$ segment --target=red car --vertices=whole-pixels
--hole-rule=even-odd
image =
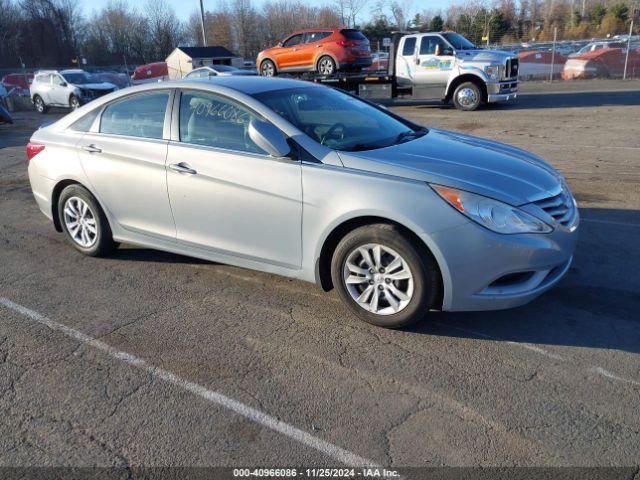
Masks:
[[[562,73],[562,78],[566,80],[590,78],[602,78],[622,76],[624,69],[626,54],[626,48],[606,48],[588,52],[577,57],[569,58],[565,64]],[[631,48],[628,55],[627,76],[634,77],[640,73],[640,47]]]
[[[28,91],[32,82],[34,77],[34,73],[15,73],[6,75],[2,78],[1,82],[7,90],[11,90],[12,88],[17,87],[24,91]]]
[[[317,72],[323,75],[330,75],[339,70],[362,69],[371,66],[372,62],[369,40],[359,30],[334,28],[307,29],[296,31],[276,46],[260,52],[256,61],[260,74],[264,76],[274,76],[281,72]]]
[[[131,83],[135,85],[144,83],[164,81],[168,79],[168,67],[166,62],[153,62],[155,63],[146,64],[135,69],[133,75],[131,75]]]

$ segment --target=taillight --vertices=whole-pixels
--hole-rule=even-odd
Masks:
[[[349,48],[350,47],[354,47],[358,45],[358,43],[354,41],[345,40],[341,40],[337,42],[340,46]]]
[[[32,160],[34,157],[45,149],[45,145],[34,143],[29,142],[26,147],[26,151],[28,159],[28,160]]]

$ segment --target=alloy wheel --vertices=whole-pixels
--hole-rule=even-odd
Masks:
[[[95,243],[98,236],[98,230],[95,215],[88,203],[84,200],[76,196],[72,196],[65,203],[63,212],[65,225],[68,232],[73,241],[84,248],[91,248]]]
[[[333,61],[331,58],[325,57],[320,62],[318,68],[319,72],[323,75],[329,75],[334,73],[334,70],[335,66]]]
[[[42,113],[44,109],[44,104],[43,100],[39,97],[37,97],[35,101],[35,105],[36,109],[39,113]]]
[[[261,69],[262,73],[263,76],[270,77],[274,76],[275,72],[275,67],[273,63],[269,61],[265,61],[262,65]]]
[[[80,104],[77,98],[75,96],[71,98],[70,103],[70,108],[73,110],[75,110],[80,107]]]
[[[354,301],[363,309],[378,315],[391,315],[402,311],[411,301],[414,290],[414,277],[408,264],[401,255],[394,250],[381,244],[371,243],[356,247],[346,258],[343,268],[343,279],[346,290]]]

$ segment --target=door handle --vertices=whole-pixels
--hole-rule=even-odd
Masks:
[[[415,63],[416,65],[420,65],[420,60],[419,58],[415,58]]]
[[[174,164],[170,164],[169,167],[170,169],[180,173],[183,173],[193,175],[197,174],[196,170],[190,168],[186,163],[182,162],[180,163]]]
[[[97,147],[93,144],[89,144],[91,145],[85,145],[81,147],[84,150],[90,153],[101,153],[102,151],[102,149],[98,147]]]

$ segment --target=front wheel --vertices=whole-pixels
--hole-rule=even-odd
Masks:
[[[269,60],[265,60],[261,63],[260,68],[260,72],[262,76],[269,77],[273,77],[277,75],[277,72],[276,67],[273,61]]]
[[[69,101],[69,106],[71,110],[75,110],[79,108],[81,105],[79,100],[75,95],[71,95]]]
[[[371,324],[388,328],[400,328],[422,319],[434,305],[439,295],[441,282],[439,271],[434,259],[429,253],[405,236],[397,226],[385,224],[375,224],[361,227],[347,234],[339,243],[333,255],[331,272],[333,283],[342,299],[358,317]]]
[[[463,111],[472,111],[477,109],[480,105],[482,101],[482,93],[478,85],[472,82],[464,82],[455,89],[453,96],[453,101],[456,108]]]

